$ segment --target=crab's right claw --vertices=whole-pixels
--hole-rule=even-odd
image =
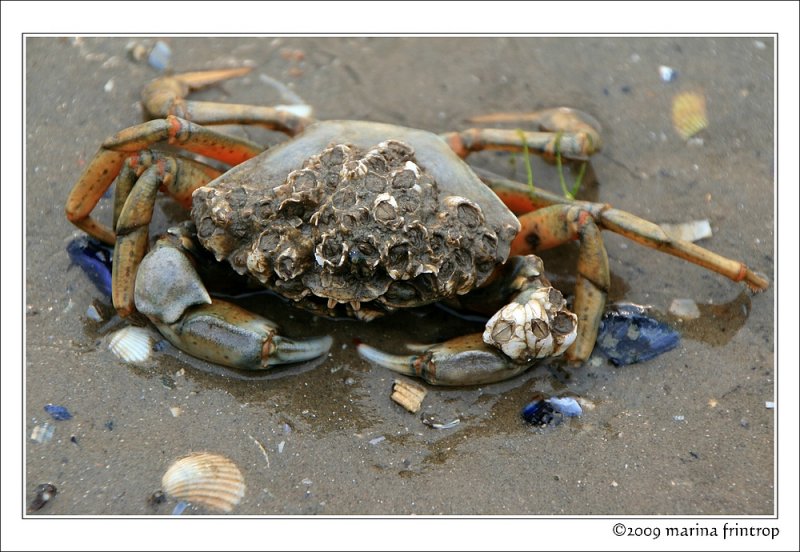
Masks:
[[[577,316],[566,309],[566,303],[561,293],[554,288],[547,286],[525,290],[517,295],[512,302],[501,309],[487,322],[483,337],[485,343],[498,348],[516,362],[530,363],[544,358],[558,356],[565,352],[575,340],[577,335]]]
[[[362,343],[358,343],[357,350],[363,358],[386,368],[406,375],[419,377],[434,385],[477,385],[503,381],[523,372],[538,360],[564,353],[577,338],[577,316],[567,310],[562,295],[551,286],[527,289],[518,294],[513,302],[503,308],[490,319],[483,334],[471,334],[431,346],[416,355],[396,355],[387,353]]]

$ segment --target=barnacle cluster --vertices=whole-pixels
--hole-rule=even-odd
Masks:
[[[194,195],[193,216],[200,241],[221,260],[226,258],[237,272],[250,275],[266,286],[304,305],[337,313],[337,305],[345,305],[344,313],[358,315],[363,305],[371,313],[418,305],[467,292],[485,280],[502,258],[498,250],[498,237],[486,222],[480,206],[466,198],[453,195],[442,196],[435,180],[416,161],[412,147],[402,141],[388,140],[366,150],[347,144],[335,144],[306,160],[300,168],[289,173],[284,183],[273,187],[219,183],[199,189]]]

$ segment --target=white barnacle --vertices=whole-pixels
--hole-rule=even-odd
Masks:
[[[356,161],[343,164],[339,174],[341,180],[346,181],[365,176],[368,172],[368,167],[362,158]]]
[[[380,193],[375,199],[373,203],[373,215],[375,219],[384,223],[390,221],[395,220],[397,216],[397,212],[398,204],[394,196],[387,193]]]
[[[266,274],[269,269],[269,264],[265,255],[256,247],[247,254],[246,263],[248,271],[263,283],[268,279]]]
[[[320,241],[314,249],[314,257],[319,266],[337,267],[341,267],[347,258],[349,247],[347,243],[337,241],[337,235],[333,231],[322,235]]]
[[[420,176],[420,170],[418,166],[414,163],[411,161],[407,161],[404,165],[404,169],[413,172],[416,177],[419,178]]]
[[[519,359],[526,351],[525,327],[526,323],[526,309],[524,305],[512,302],[501,309],[487,322],[483,336],[484,342],[499,348],[512,359]]]
[[[377,208],[379,204],[383,202],[387,202],[394,207],[397,208],[398,205],[396,199],[391,194],[385,193],[380,193],[375,199],[373,205],[374,208]]]

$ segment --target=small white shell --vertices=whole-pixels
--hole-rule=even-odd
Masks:
[[[133,363],[144,362],[149,358],[152,351],[153,339],[149,330],[140,327],[130,326],[113,333],[109,343],[109,349],[118,357],[124,361]]]
[[[223,512],[229,513],[243,498],[246,487],[240,470],[230,459],[218,454],[203,452],[197,452],[182,458],[173,463],[162,478],[162,490],[175,498]]]

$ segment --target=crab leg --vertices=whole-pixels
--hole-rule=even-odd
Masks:
[[[484,290],[477,290],[480,296],[473,298],[476,302],[501,294],[506,297],[510,294],[512,299],[487,322],[484,333],[464,336],[431,346],[418,355],[391,355],[361,343],[357,348],[362,357],[394,371],[423,378],[430,383],[441,385],[470,385],[490,383],[507,379],[526,370],[537,360],[562,354],[573,344],[578,330],[577,317],[565,309],[565,301],[559,292],[550,286],[544,275],[541,259],[533,255],[512,259]]]
[[[240,369],[257,370],[280,364],[299,362],[316,358],[326,353],[333,341],[327,336],[302,340],[293,340],[279,335],[277,324],[231,303],[210,297],[194,267],[190,253],[196,248],[191,230],[184,226],[171,229],[167,235],[158,240],[150,253],[143,259],[136,276],[135,302],[137,310],[147,316],[173,345],[191,355],[219,364]]]
[[[179,118],[170,116],[164,119],[155,120],[128,128],[106,140],[74,186],[67,200],[66,215],[70,221],[90,235],[108,244],[114,244],[115,234],[112,229],[92,218],[90,214],[106,191],[120,172],[126,158],[163,140],[198,154],[232,165],[238,164],[262,152],[263,148],[247,140],[226,135]]]
[[[571,360],[586,360],[591,355],[596,339],[610,284],[610,278],[607,255],[599,229],[591,213],[577,205],[551,205],[519,217],[523,228],[512,243],[511,255],[520,255],[548,249],[576,239],[580,242],[578,258],[575,297],[573,308],[578,318],[578,334],[574,343],[567,352],[566,357]]]
[[[125,162],[116,188],[114,218],[116,237],[112,268],[112,301],[119,314],[124,317],[133,312],[134,304],[134,286],[137,269],[147,250],[148,238],[148,227],[152,217],[157,192],[161,188],[187,207],[191,199],[191,192],[214,178],[220,172],[193,161],[165,156],[146,150],[128,158]]]
[[[770,285],[764,276],[753,271],[740,261],[732,260],[689,242],[672,238],[658,225],[621,210],[615,209],[606,204],[570,200],[558,195],[536,188],[534,192],[525,184],[493,176],[485,171],[475,171],[480,173],[482,180],[516,213],[524,213],[552,205],[577,206],[590,214],[600,228],[610,230],[642,245],[670,254],[718,273],[736,282],[744,281],[752,291],[762,291]],[[542,250],[563,243],[557,239],[526,230],[526,220],[535,221],[537,218],[526,219],[524,214],[520,219],[524,227],[515,241],[516,246],[512,246],[512,253],[522,254]],[[536,245],[537,240],[542,244]]]
[[[512,244],[511,255],[521,255],[541,251],[577,239],[581,244],[578,262],[578,274],[574,307],[579,319],[579,333],[575,344],[567,353],[568,359],[585,360],[591,354],[605,302],[609,281],[607,258],[599,230],[607,229],[648,247],[668,253],[723,275],[734,281],[744,281],[753,292],[767,289],[768,280],[746,267],[743,263],[729,259],[689,242],[671,238],[657,225],[603,204],[573,201],[537,189],[533,194],[525,185],[504,179],[488,178],[484,174],[483,178],[504,200],[508,200],[519,209],[538,209],[520,216],[521,231]]]
[[[143,90],[142,99],[145,109],[153,118],[166,117],[171,115],[191,120],[199,124],[257,124],[294,136],[303,130],[312,120],[285,110],[271,107],[185,100],[186,96],[193,91],[227,79],[244,75],[250,72],[251,68],[242,67],[231,69],[194,72],[162,77],[151,82]]]
[[[526,149],[540,154],[549,159],[554,159],[557,151],[565,158],[578,159],[585,159],[600,149],[602,144],[599,133],[593,125],[597,125],[596,121],[582,112],[566,108],[556,108],[533,113],[501,113],[472,118],[469,122],[484,123],[499,123],[514,122],[531,123],[541,131],[533,132],[520,130],[475,128],[440,135],[462,159],[473,152],[489,149],[522,152]]]

